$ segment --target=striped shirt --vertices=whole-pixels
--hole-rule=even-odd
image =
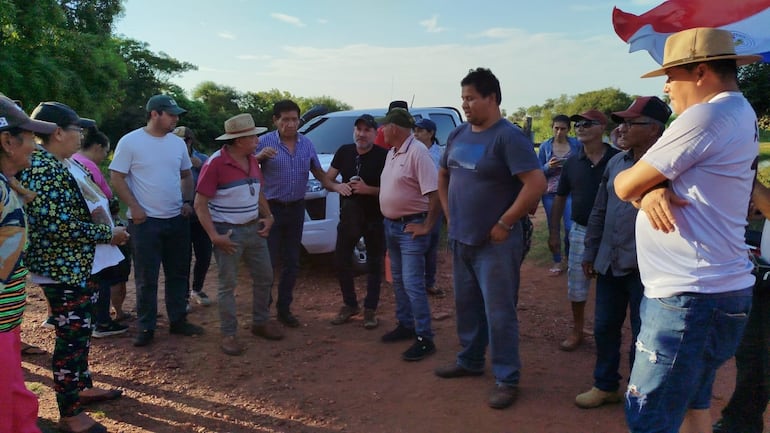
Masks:
[[[262,183],[262,175],[256,158],[252,155],[248,155],[249,167],[248,173],[233,159],[225,146],[210,156],[202,167],[197,186],[197,192],[209,199],[208,207],[211,214],[212,221],[233,224],[245,224],[258,218],[259,214],[258,204],[260,191]]]
[[[277,149],[277,156],[261,161],[261,168],[265,178],[264,193],[268,200],[277,200],[283,202],[291,202],[304,199],[308,180],[308,172],[313,168],[322,168],[314,147],[311,141],[301,134],[297,133],[297,141],[293,155],[289,149],[280,139],[278,131],[274,131],[259,137],[257,153],[268,146]]]
[[[25,286],[27,271],[22,262],[22,255],[27,240],[26,235],[26,222],[24,214],[22,201],[12,189],[4,175],[0,174],[0,332],[8,332],[20,325],[26,302],[26,293]]]

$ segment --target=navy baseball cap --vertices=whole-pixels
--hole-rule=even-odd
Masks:
[[[429,119],[424,118],[422,119],[421,119],[415,123],[415,127],[424,129],[430,131],[436,131],[437,129],[436,125],[433,121]]]

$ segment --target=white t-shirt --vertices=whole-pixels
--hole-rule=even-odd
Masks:
[[[128,187],[148,217],[168,219],[179,215],[183,204],[181,185],[180,171],[190,169],[192,165],[184,141],[176,135],[169,133],[162,137],[155,137],[147,133],[142,127],[123,136],[118,143],[109,169],[125,174]],[[126,215],[131,218],[130,209]]]
[[[668,234],[652,229],[647,216],[640,210],[636,222],[636,235],[639,269],[645,289],[645,296],[649,298],[670,297],[684,292],[715,293],[734,291],[753,287],[754,280],[744,237],[749,200],[754,176],[751,165],[758,153],[758,140],[756,114],[740,92],[722,92],[706,103],[692,106],[679,116],[642,158],[669,179],[673,192],[690,203],[686,206],[673,208],[676,230]]]

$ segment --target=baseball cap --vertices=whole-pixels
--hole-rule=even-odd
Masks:
[[[392,123],[405,128],[412,128],[415,126],[415,122],[413,116],[406,110],[402,108],[395,108],[390,110],[385,117],[377,119],[378,122],[382,124],[388,124]]]
[[[617,123],[622,123],[625,119],[645,116],[661,122],[665,124],[671,115],[672,111],[666,103],[656,96],[646,96],[644,97],[637,97],[627,109],[623,111],[615,112],[611,114],[612,120]]]
[[[598,121],[600,124],[605,125],[609,122],[607,118],[601,111],[595,109],[591,109],[580,114],[577,114],[570,116],[570,120],[573,121],[587,120]]]
[[[184,126],[179,126],[174,129],[173,133],[183,139],[195,139],[195,135],[193,131],[193,130],[188,127]]]
[[[401,108],[408,111],[408,105],[406,101],[402,100],[393,100],[395,101],[391,101],[388,108],[388,112],[395,108]]]
[[[357,126],[360,122],[364,122],[365,125],[372,128],[377,129],[378,125],[373,116],[369,114],[364,114],[360,116],[355,120],[354,125]]]
[[[57,129],[57,125],[53,123],[45,121],[31,119],[13,100],[5,96],[0,96],[0,132],[12,128],[19,128],[24,130],[42,134],[51,134]]]
[[[424,118],[422,119],[421,119],[415,123],[415,127],[421,128],[430,131],[436,131],[437,129],[436,125],[433,121],[429,119]]]
[[[169,96],[163,94],[159,94],[151,97],[148,101],[146,105],[146,112],[157,111],[163,111],[169,113],[173,115],[178,115],[182,114],[186,112],[186,110],[178,106],[175,100]]]
[[[83,128],[88,128],[93,127],[97,124],[94,120],[80,117],[72,108],[65,104],[53,101],[41,102],[33,111],[31,115],[33,119],[45,121],[54,123],[61,128],[65,128],[72,125],[76,125]]]

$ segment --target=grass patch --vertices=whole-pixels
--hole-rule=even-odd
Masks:
[[[25,382],[27,389],[28,389],[35,394],[39,396],[44,394],[42,393],[49,392],[49,388],[42,383],[38,382]]]

